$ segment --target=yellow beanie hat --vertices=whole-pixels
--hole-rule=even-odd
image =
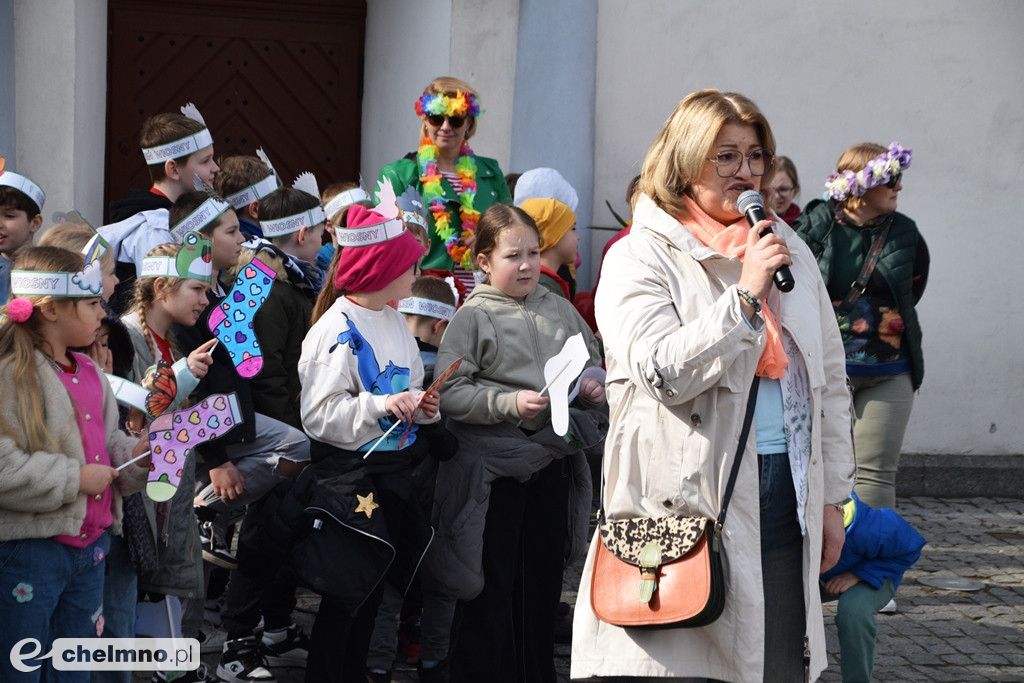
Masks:
[[[565,204],[555,199],[545,198],[532,198],[524,201],[519,207],[533,218],[539,230],[541,238],[541,252],[554,247],[562,238],[576,223],[576,217],[572,210]]]

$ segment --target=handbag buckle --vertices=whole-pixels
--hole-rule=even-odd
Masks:
[[[639,568],[641,576],[639,602],[645,604],[650,602],[657,587],[657,575],[658,569],[662,563],[662,550],[654,541],[649,541],[642,549],[639,556],[640,563]]]

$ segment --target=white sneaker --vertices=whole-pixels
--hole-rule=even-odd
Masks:
[[[897,606],[895,601],[896,600],[892,599],[879,610],[879,613],[888,614],[893,614],[897,612]]]

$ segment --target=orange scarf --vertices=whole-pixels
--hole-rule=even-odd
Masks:
[[[690,220],[684,225],[697,239],[717,252],[726,256],[736,256],[742,262],[745,252],[748,232],[751,228],[744,217],[729,226],[723,225],[703,211],[689,196],[684,199]],[[784,376],[788,361],[782,342],[780,327],[766,302],[763,302],[761,312],[765,325],[766,342],[755,373],[759,376],[774,379],[780,379]]]

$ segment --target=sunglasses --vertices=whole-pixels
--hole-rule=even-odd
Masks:
[[[446,119],[447,118],[452,128],[455,129],[461,128],[465,123],[468,117],[457,115],[453,116],[437,115],[427,115],[426,119],[433,127],[441,127]]]
[[[901,181],[902,177],[902,173],[892,176],[885,186],[891,189],[895,189]]]

